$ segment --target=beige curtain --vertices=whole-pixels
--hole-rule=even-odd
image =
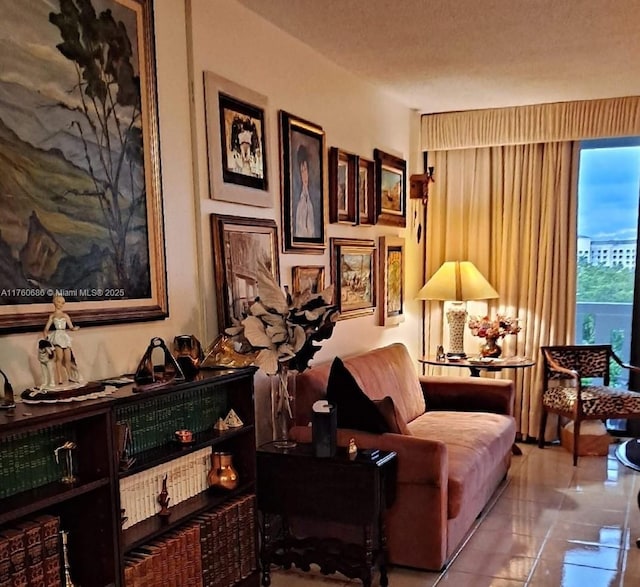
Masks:
[[[436,183],[432,186],[428,214],[425,262],[427,278],[446,260],[472,260],[500,294],[500,299],[482,307],[493,315],[497,310],[523,319],[523,332],[505,341],[506,354],[531,356],[538,362],[534,368],[507,372],[499,376],[515,378],[517,394],[515,412],[522,437],[538,437],[539,401],[542,382],[539,347],[546,344],[568,344],[573,342],[575,325],[577,190],[577,141],[588,138],[640,135],[640,97],[618,98],[426,115],[422,119],[421,136],[422,146],[435,170]],[[427,307],[425,326],[425,344],[429,354],[446,338],[442,305],[432,302]]]
[[[640,97],[619,98],[427,115],[422,118],[421,137],[423,150],[428,152],[429,164],[435,167],[436,182],[431,189],[427,224],[425,270],[428,278],[446,260],[472,260],[500,294],[500,299],[490,303],[488,309],[492,316],[497,310],[523,319],[523,332],[504,341],[507,354],[529,356],[537,361],[535,368],[505,372],[499,376],[515,378],[517,394],[515,412],[522,437],[538,437],[539,403],[542,380],[539,349],[544,344],[572,344],[575,334],[577,187],[577,141],[581,139],[640,135]],[[428,355],[445,339],[442,304],[429,302],[425,322],[425,343]]]
[[[489,304],[490,315],[498,311],[522,318],[523,332],[504,341],[505,353],[533,357],[538,363],[535,368],[504,372],[501,376],[516,379],[516,399],[515,412],[519,430],[523,437],[537,437],[539,395],[541,390],[540,345],[571,343],[574,331],[576,238],[576,198],[573,183],[574,156],[572,142],[548,143],[434,152],[430,160],[436,170],[436,178],[429,204],[427,235],[427,275],[431,274],[446,260],[472,260],[500,294],[500,299]],[[431,302],[425,327],[428,349],[433,349],[442,342],[442,306]]]

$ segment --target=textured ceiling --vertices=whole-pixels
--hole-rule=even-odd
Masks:
[[[640,0],[238,0],[245,6],[347,70],[384,88],[409,107],[425,113],[633,95],[640,95]]]

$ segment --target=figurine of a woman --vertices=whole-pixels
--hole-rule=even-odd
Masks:
[[[62,384],[66,378],[63,376],[63,368],[66,372],[66,377],[71,382],[79,382],[79,376],[73,355],[71,345],[71,338],[68,333],[67,329],[74,331],[78,330],[79,326],[74,326],[68,314],[63,311],[63,307],[65,303],[65,298],[61,295],[54,295],[53,299],[54,311],[49,317],[43,332],[45,338],[54,346],[56,379],[58,384]]]

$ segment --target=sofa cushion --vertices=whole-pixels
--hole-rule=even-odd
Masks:
[[[470,413],[446,411],[435,411],[426,413],[409,423],[408,427],[413,436],[441,441],[446,444],[448,455],[448,485],[447,514],[449,519],[455,518],[460,512],[462,503],[484,485],[488,476],[499,467],[497,460],[503,459],[505,454],[509,455],[514,441],[516,432],[515,421],[512,417],[498,414],[479,412]]]
[[[327,400],[337,408],[337,424],[339,428],[348,428],[373,433],[383,433],[388,432],[389,428],[383,416],[371,399],[366,396],[340,358],[336,357],[332,363],[327,386]]]
[[[384,347],[375,349],[361,355],[345,358],[344,363],[347,368],[353,375],[357,383],[368,397],[374,400],[382,399],[388,395],[392,397],[393,401],[403,420],[408,423],[425,412],[425,401],[416,368],[405,346],[399,342]]]
[[[374,400],[374,403],[382,415],[388,427],[388,432],[393,433],[407,435],[411,435],[407,425],[404,421],[396,408],[392,398],[390,396],[386,396],[380,400]]]

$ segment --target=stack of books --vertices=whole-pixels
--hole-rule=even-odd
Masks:
[[[13,587],[17,585],[28,587],[62,587],[60,560],[60,542],[59,538],[60,520],[57,516],[43,515],[22,523],[15,527],[0,532],[0,587]]]
[[[9,436],[0,453],[0,500],[4,498],[60,480],[62,473],[61,466],[56,462],[54,450],[68,441],[75,441],[75,435],[73,429],[68,426],[53,426],[36,431],[20,432]]]
[[[203,387],[202,389],[177,391],[167,396],[154,397],[141,401],[116,407],[116,420],[121,423],[126,423],[131,431],[132,443],[130,456],[134,457],[148,450],[170,444],[175,440],[174,432],[178,429],[188,429],[196,433],[210,430],[219,417],[224,417],[228,410],[227,393],[221,393],[218,387],[213,394],[211,388]]]
[[[164,584],[179,587],[231,587],[257,569],[255,533],[255,494],[250,494],[232,499],[213,511],[203,514],[188,524],[163,536],[147,545],[134,550],[125,557],[125,587],[156,587]]]
[[[199,524],[193,523],[164,535],[161,539],[133,551],[125,557],[125,587],[154,587],[164,585],[169,585],[177,587],[197,587],[202,585],[201,577],[202,573],[201,564]]]
[[[125,477],[120,480],[120,488],[121,506],[125,511],[126,520],[123,525],[123,529],[128,528],[143,520],[153,516],[161,510],[157,498],[161,491],[164,477],[167,476],[167,489],[170,500],[169,508],[206,490],[208,486],[207,475],[210,468],[211,447],[206,447],[171,461],[136,474]]]

